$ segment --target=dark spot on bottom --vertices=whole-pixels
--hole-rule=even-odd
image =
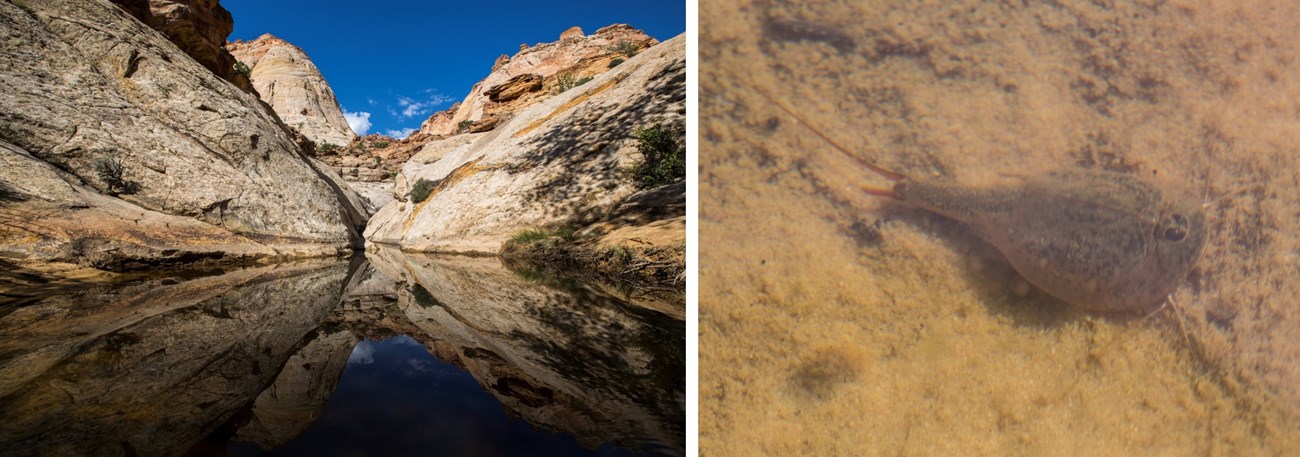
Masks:
[[[799,20],[768,18],[763,25],[763,34],[768,40],[788,42],[803,41],[822,42],[834,48],[841,53],[847,53],[853,51],[856,43],[851,36],[824,24],[820,24]]]
[[[829,352],[824,351],[815,354],[803,361],[794,371],[791,377],[792,384],[801,392],[819,400],[823,400],[829,397],[839,385],[850,382],[856,379],[858,374],[854,367],[846,359],[843,355],[833,351]]]
[[[863,220],[857,220],[850,225],[844,230],[847,235],[854,239],[858,246],[862,248],[879,246],[884,239],[880,230],[882,223],[882,219],[869,223]]]
[[[768,131],[775,131],[780,126],[780,122],[779,118],[775,117],[771,117],[765,122],[765,126]]]
[[[1225,332],[1230,332],[1233,327],[1233,323],[1237,314],[1234,308],[1226,306],[1209,306],[1206,311],[1206,319],[1219,330]]]

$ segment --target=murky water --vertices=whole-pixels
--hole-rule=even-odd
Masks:
[[[679,313],[657,311],[637,304],[638,300],[574,282],[547,284],[504,268],[495,258],[431,257],[381,250],[350,262],[302,262],[237,270],[194,278],[162,278],[0,303],[0,455],[681,455],[684,447],[684,324]]]
[[[1116,2],[858,1],[709,0],[700,4],[700,448],[707,455],[1300,455],[1300,248],[1300,160],[1293,150],[1300,141],[1299,29],[1277,18],[1299,15],[1298,5],[1269,2]],[[971,227],[863,192],[859,186],[888,188],[889,182],[846,158],[770,100],[778,99],[859,157],[900,173],[978,186],[1061,169],[1087,169],[1172,180],[1206,201],[1207,246],[1187,277],[1172,288],[1180,314],[1167,309],[1151,317],[1088,312],[1032,287]]]

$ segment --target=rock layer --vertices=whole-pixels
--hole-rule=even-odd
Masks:
[[[504,117],[538,103],[554,94],[560,76],[568,74],[576,78],[593,77],[609,70],[611,61],[616,58],[628,58],[615,49],[621,44],[639,50],[655,45],[659,42],[641,31],[624,24],[616,24],[602,28],[591,35],[583,35],[581,28],[574,27],[562,33],[559,41],[522,47],[514,56],[498,58],[489,75],[473,87],[463,102],[446,111],[434,114],[422,124],[420,132],[432,135],[445,135],[457,133],[461,121],[477,121],[486,117]],[[505,91],[509,91],[503,98],[500,94]],[[519,78],[528,79],[525,84]]]
[[[394,195],[404,200],[412,185],[420,179],[430,181],[433,191],[424,202],[403,201],[387,204],[372,219],[365,235],[372,242],[396,244],[407,250],[496,253],[502,242],[520,229],[555,224],[585,225],[596,221],[636,190],[624,171],[638,156],[633,130],[661,123],[681,123],[685,112],[685,39],[681,35],[643,52],[592,81],[524,110],[489,133],[460,135],[428,144],[404,166],[396,180]]]
[[[307,157],[290,136],[289,131],[259,100],[212,74],[171,43],[104,0],[0,2],[0,38],[14,44],[0,51],[0,183],[0,253],[23,264],[63,261],[96,268],[182,257],[189,251],[255,257],[274,255],[329,254],[351,247],[366,219],[361,201],[329,168]],[[89,251],[101,256],[96,260],[82,255]]]
[[[233,19],[230,13],[219,4],[219,0],[111,0],[136,18],[164,35],[188,55],[215,74],[247,91],[253,87],[247,76],[234,69],[235,60],[224,47],[225,41],[233,29]]]
[[[251,69],[251,80],[261,98],[268,103],[284,123],[294,128],[319,145],[326,143],[342,146],[350,143],[356,136],[347,123],[339,104],[332,90],[317,67],[300,48],[268,33],[250,42],[235,41],[227,46],[233,56]]]

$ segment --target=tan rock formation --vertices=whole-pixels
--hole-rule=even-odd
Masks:
[[[639,156],[632,130],[663,122],[681,123],[685,112],[685,39],[680,36],[643,52],[590,82],[520,112],[489,133],[456,136],[430,144],[406,163],[397,179],[394,195],[403,199],[418,178],[433,182],[433,193],[424,202],[396,202],[383,207],[371,220],[365,235],[370,242],[397,244],[408,250],[497,253],[501,243],[519,229],[561,223],[584,225],[595,221],[636,190],[623,171]]]
[[[442,111],[436,112],[423,122],[418,132],[427,135],[447,135],[457,133],[456,125],[452,120],[460,109],[461,103],[457,102],[447,109]],[[446,132],[444,133],[431,133],[433,132]]]
[[[293,127],[307,137],[318,144],[328,143],[341,146],[349,144],[356,136],[349,126],[332,90],[317,67],[300,48],[269,34],[265,34],[250,42],[236,41],[227,45],[231,54],[250,68],[251,79],[261,98],[269,104],[285,124]]]
[[[0,51],[0,140],[0,181],[7,190],[0,204],[0,251],[20,265],[59,262],[97,268],[130,269],[155,261],[182,261],[193,256],[249,258],[276,255],[332,254],[350,247],[365,219],[362,202],[328,167],[305,156],[273,114],[259,100],[214,76],[166,39],[125,14],[117,7],[102,0],[27,0],[20,4],[0,2],[0,39],[16,44]]]
[[[253,87],[247,76],[235,70],[235,60],[224,47],[227,38],[233,29],[233,19],[230,13],[219,4],[219,0],[110,0],[150,27],[160,32],[187,54],[215,74],[247,91]]]
[[[453,109],[448,120],[445,113],[437,113],[421,126],[421,132],[432,135],[448,135],[457,133],[457,125],[464,120],[476,121],[490,115],[504,117],[553,96],[558,76],[566,74],[579,78],[598,75],[608,71],[612,59],[627,58],[613,49],[624,41],[639,49],[654,46],[658,41],[643,32],[624,24],[616,24],[605,27],[590,35],[583,35],[580,28],[574,27],[561,34],[559,41],[531,46],[522,45],[516,54],[504,60],[498,59],[489,75],[473,87],[462,103]],[[543,78],[546,90],[532,89],[527,95],[512,99],[497,101],[488,96],[487,92],[508,82],[512,78],[530,74]]]
[[[561,33],[560,38],[559,36],[560,41],[564,41],[579,40],[585,36],[582,29],[578,26],[574,26]]]
[[[542,82],[543,78],[539,75],[530,73],[516,76],[500,84],[487,89],[484,93],[488,97],[490,101],[500,103],[515,100],[528,93],[540,90],[542,87]]]

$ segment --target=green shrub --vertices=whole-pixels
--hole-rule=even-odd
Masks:
[[[510,239],[517,243],[531,243],[549,238],[550,235],[547,231],[538,229],[530,229],[519,232]]]
[[[412,202],[417,203],[422,202],[427,199],[434,189],[434,182],[428,180],[424,178],[420,178],[413,184],[409,193],[410,199]]]
[[[632,133],[639,141],[638,150],[644,157],[631,168],[632,179],[642,188],[651,188],[672,183],[685,177],[685,158],[684,133],[682,129],[664,125],[656,125],[651,127],[637,130]]]
[[[248,65],[241,61],[235,61],[234,68],[237,72],[242,74],[246,77],[251,77],[251,69]]]
[[[381,165],[382,161],[381,157],[379,156],[375,156],[373,157],[375,165],[377,166]]]
[[[613,68],[619,65],[624,62],[624,59],[620,58],[616,58],[612,60],[611,60],[609,64],[608,63],[608,68]]]
[[[468,119],[460,121],[457,125],[457,133],[463,133],[469,130],[469,128],[473,125],[473,121]]]
[[[577,86],[577,78],[573,73],[569,72],[557,76],[557,94],[563,93],[572,88]]]
[[[353,177],[357,177],[359,174],[359,169],[355,167],[351,170],[350,175]]]
[[[633,42],[624,40],[610,47],[609,50],[615,52],[622,54],[629,58],[633,57],[639,52],[639,46]]]
[[[139,184],[124,179],[124,168],[120,160],[113,158],[95,160],[93,165],[97,175],[107,186],[107,190],[110,195],[123,194],[132,194],[139,190]]]
[[[326,142],[322,142],[317,148],[317,151],[324,154],[330,154],[336,152],[340,149],[340,146]]]
[[[547,239],[556,235],[567,242],[575,241],[578,237],[574,228],[567,226],[563,226],[555,230],[535,229],[523,230],[512,237],[511,240],[517,243],[530,243]]]

